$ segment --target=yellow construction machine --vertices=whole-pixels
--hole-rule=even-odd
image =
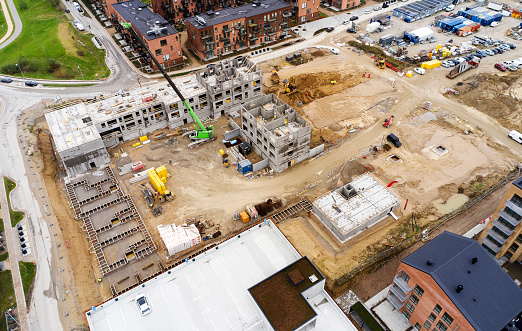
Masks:
[[[378,60],[376,64],[380,69],[385,69],[385,61],[383,60]]]
[[[286,94],[290,95],[294,94],[298,92],[297,87],[295,84],[295,76],[292,76],[288,81],[286,80],[284,81],[285,91]]]
[[[275,85],[279,84],[280,80],[279,76],[277,72],[277,70],[273,70],[271,74],[271,81],[273,85]]]

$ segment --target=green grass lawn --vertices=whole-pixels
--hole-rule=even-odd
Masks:
[[[34,263],[30,262],[25,262],[19,261],[19,267],[20,273],[22,280],[24,293],[26,298],[27,302],[29,297],[30,299],[30,289],[33,282],[36,270],[36,266]]]
[[[0,255],[0,262],[7,260],[9,256],[8,252],[5,252],[5,251],[1,254]]]
[[[0,11],[0,39],[4,36],[7,31],[7,26],[5,16],[3,11]]]
[[[11,270],[6,270],[0,273],[0,314],[1,312],[0,319],[0,330],[7,330],[6,322],[4,316],[4,312],[11,307],[16,307],[16,301],[14,289],[12,281]]]
[[[82,79],[81,72],[86,80],[108,77],[110,73],[104,62],[105,50],[96,48],[91,39],[93,35],[78,31],[74,28],[56,0],[42,0],[20,1],[16,0],[15,3],[23,23],[23,30],[19,37],[11,44],[0,50],[0,73],[22,77],[21,68],[27,78],[66,79]]]
[[[24,213],[23,212],[13,211],[11,207],[10,198],[10,193],[16,186],[16,184],[12,181],[6,177],[4,177],[4,181],[6,192],[9,210],[9,211],[11,218],[11,224],[13,227],[24,218]]]

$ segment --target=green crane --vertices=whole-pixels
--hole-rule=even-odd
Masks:
[[[140,44],[148,53],[150,57],[157,67],[158,67],[165,78],[181,100],[184,105],[195,122],[195,128],[196,130],[185,133],[183,136],[187,136],[191,138],[190,139],[196,142],[189,144],[189,148],[193,147],[200,144],[210,141],[214,139],[214,129],[212,125],[206,128],[193,110],[190,106],[188,102],[181,93],[170,77],[165,71],[146,45],[136,32],[130,23],[122,23],[122,26],[132,32]]]

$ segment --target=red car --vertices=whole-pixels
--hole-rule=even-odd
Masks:
[[[504,72],[505,71],[507,70],[506,66],[504,66],[504,65],[500,63],[497,63],[493,66],[497,69]]]

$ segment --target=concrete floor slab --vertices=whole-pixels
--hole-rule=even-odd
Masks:
[[[411,325],[401,313],[397,310],[386,300],[377,306],[373,308],[373,311],[381,320],[388,328],[389,330],[394,331],[405,331],[413,326]]]

